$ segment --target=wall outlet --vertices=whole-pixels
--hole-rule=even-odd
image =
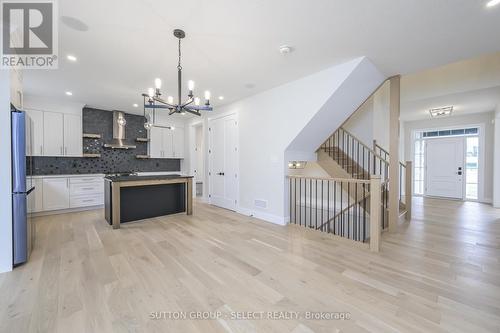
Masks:
[[[254,206],[256,207],[263,208],[267,208],[267,201],[265,200],[255,199],[254,202]]]

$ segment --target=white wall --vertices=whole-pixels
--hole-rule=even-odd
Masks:
[[[500,208],[500,103],[496,109],[494,123],[494,167],[493,174],[494,178],[493,189],[493,204],[495,208]]]
[[[84,103],[80,103],[71,101],[71,97],[64,96],[59,99],[52,99],[31,95],[24,95],[24,109],[31,109],[45,111],[58,112],[62,113],[82,115],[82,109],[85,105]]]
[[[477,125],[484,125],[485,132],[484,135],[484,146],[480,152],[480,162],[484,167],[482,174],[480,172],[479,200],[485,202],[492,202],[493,194],[493,157],[495,148],[494,145],[494,127],[492,123],[494,116],[493,112],[480,113],[461,116],[452,116],[447,118],[437,119],[430,119],[406,122],[404,124],[404,129],[405,161],[414,161],[413,152],[413,133],[416,130],[460,126]]]
[[[208,116],[213,117],[228,113],[238,114],[239,134],[239,206],[240,212],[253,215],[272,222],[281,224],[285,222],[287,212],[286,188],[287,161],[294,159],[315,159],[315,151],[321,144],[372,92],[385,78],[367,58],[361,58],[339,65],[222,107]],[[266,200],[269,204],[266,209],[255,207],[254,199]]]
[[[373,140],[376,140],[378,145],[379,145],[388,151],[389,145],[389,133],[388,129],[389,123],[389,81],[388,81],[382,85],[379,90],[362,105],[349,119],[343,126],[345,129],[356,137],[369,147],[373,146]]]

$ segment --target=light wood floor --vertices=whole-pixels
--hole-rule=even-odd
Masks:
[[[177,215],[125,225],[119,230],[113,230],[104,222],[102,210],[37,218],[37,244],[29,263],[9,273],[0,274],[0,332],[367,332],[500,332],[500,211],[483,204],[415,199],[413,222],[402,224],[397,233],[383,235],[382,252],[378,254],[334,240],[327,235],[294,226],[280,227],[203,204],[196,204],[194,216]],[[151,311],[163,312],[219,311],[228,315],[233,311],[297,311],[304,315],[307,311],[348,312],[351,320],[234,320],[223,318],[216,320],[185,320],[149,319]]]

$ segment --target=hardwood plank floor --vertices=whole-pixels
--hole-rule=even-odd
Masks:
[[[500,211],[484,204],[415,198],[413,221],[401,225],[396,232],[383,234],[381,253],[375,254],[361,247],[338,241],[325,234],[292,225],[281,227],[196,202],[193,216],[178,215],[125,224],[118,230],[113,230],[104,220],[102,210],[41,217],[37,218],[37,241],[30,261],[12,272],[0,274],[0,332],[385,332],[500,332]],[[233,314],[274,311],[292,316],[286,320],[234,320],[223,316],[212,320],[175,320],[164,318],[175,315],[176,310],[189,316],[197,312]],[[349,313],[349,320],[309,320],[303,317],[308,312]],[[151,312],[161,318],[152,320]]]

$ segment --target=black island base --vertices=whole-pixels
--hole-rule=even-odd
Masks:
[[[105,217],[107,222],[115,229],[120,228],[120,224],[123,223],[161,216],[186,212],[188,216],[192,214],[192,176],[168,175],[142,176],[133,175],[129,176],[105,176]]]

